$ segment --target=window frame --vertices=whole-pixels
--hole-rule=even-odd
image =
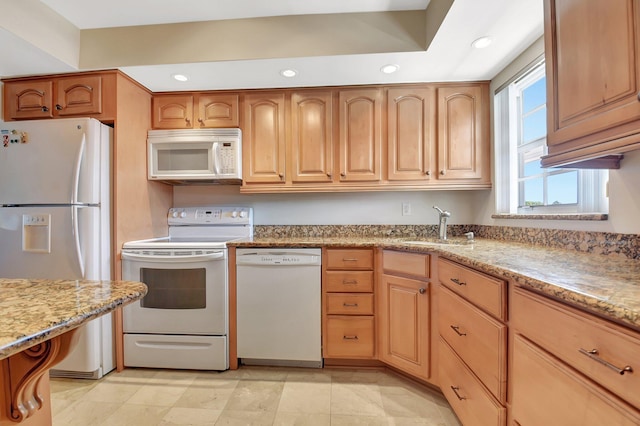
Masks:
[[[547,154],[546,133],[541,137],[526,143],[521,143],[523,137],[522,114],[522,92],[545,76],[545,67],[544,58],[540,57],[524,68],[509,81],[496,90],[494,96],[494,112],[496,213],[521,215],[542,214],[608,213],[608,199],[606,195],[606,185],[608,178],[608,170],[592,170],[568,168],[547,168],[540,174],[526,177],[524,172],[525,158],[523,152],[529,152],[534,149],[542,149],[542,156]],[[548,203],[548,179],[554,176],[576,172],[577,176],[576,203],[524,206],[524,181],[543,178],[543,202]]]

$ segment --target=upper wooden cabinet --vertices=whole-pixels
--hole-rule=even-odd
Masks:
[[[260,184],[271,183],[284,184],[286,179],[285,172],[286,156],[285,133],[285,92],[259,92],[250,94],[244,95],[243,132],[243,180],[245,185],[255,183]]]
[[[388,169],[387,176],[389,181],[428,181],[434,172],[432,163],[435,157],[435,131],[436,127],[435,114],[435,96],[433,87],[409,87],[407,88],[390,88],[387,92],[387,130],[388,144],[387,157]]]
[[[482,183],[490,183],[490,150],[488,128],[489,119],[488,92],[488,85],[465,85],[463,86],[446,86],[437,88],[438,121],[437,136],[438,166],[438,179],[450,181],[467,180],[478,180]]]
[[[223,127],[239,127],[239,95],[235,93],[204,93],[168,94],[154,95],[153,100],[152,125],[154,129],[210,128]]]
[[[22,119],[36,119],[60,117],[87,116],[107,121],[114,118],[115,112],[115,89],[115,78],[113,74],[88,73],[86,74],[76,74],[66,77],[48,77],[4,80],[5,89],[4,102],[4,117],[6,121]]]
[[[340,90],[339,95],[339,109],[340,181],[346,182],[377,181],[381,180],[381,154],[382,136],[381,132],[382,110],[382,91],[378,87],[368,89],[358,89]]]
[[[291,117],[290,166],[292,182],[331,182],[333,178],[334,159],[333,132],[333,119],[332,96],[331,91],[304,91],[291,93]]]
[[[622,0],[614,2],[603,0],[545,0],[545,44],[547,91],[547,133],[548,155],[542,161],[543,166],[563,165],[640,148],[640,101],[638,97],[640,89],[640,0]],[[590,166],[597,166],[597,162],[592,162]]]

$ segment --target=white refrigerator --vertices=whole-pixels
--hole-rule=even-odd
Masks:
[[[79,118],[29,121],[0,122],[0,278],[26,278],[107,280],[111,278],[110,183],[112,129],[94,119]],[[67,358],[51,370],[51,375],[60,377],[99,378],[114,368],[114,341],[111,315],[106,315],[86,324],[79,332],[79,343]]]

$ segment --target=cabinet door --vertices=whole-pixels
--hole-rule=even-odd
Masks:
[[[640,117],[640,103],[637,96],[640,89],[640,73],[638,67],[640,51],[640,3],[636,0],[621,0],[613,2],[609,0],[545,0],[545,42],[547,78],[548,137],[547,144],[551,147]]]
[[[193,128],[193,95],[159,95],[152,98],[152,108],[153,112],[152,117],[152,125],[154,129],[176,129]]]
[[[45,81],[9,82],[4,82],[5,98],[4,107],[5,111],[4,115],[6,119],[20,119],[49,118],[53,118],[53,83],[50,79]]]
[[[331,92],[310,92],[294,92],[291,97],[291,169],[293,182],[332,182],[333,176],[332,97]]]
[[[238,113],[239,105],[239,98],[238,94],[201,94],[197,96],[197,108],[198,106],[197,116],[198,126],[202,128],[229,127],[239,127],[239,117]]]
[[[435,145],[435,109],[434,94],[432,88],[395,88],[387,91],[388,137],[388,180],[392,181],[403,180],[422,181],[429,180],[433,169],[431,162]]]
[[[344,182],[359,181],[379,181],[381,177],[381,89],[360,89],[358,90],[344,90],[339,92],[340,162],[340,180]]]
[[[283,92],[277,93],[265,93],[249,94],[244,96],[243,135],[243,181],[248,184],[255,183],[285,183],[285,122],[284,118],[285,110],[285,96]]]
[[[430,334],[429,283],[386,275],[382,275],[380,289],[379,305],[380,325],[380,358],[385,362],[417,377],[428,379],[430,375],[429,367],[430,351]]]
[[[640,425],[640,413],[623,403],[611,394],[594,385],[586,379],[516,333],[513,346],[513,362],[511,380],[513,385],[512,410],[514,422],[520,425],[579,425],[584,426],[609,425]]]
[[[488,137],[485,130],[486,120],[485,115],[488,111],[487,101],[483,95],[484,88],[478,85],[472,86],[453,86],[441,87],[437,89],[438,109],[438,128],[437,132],[438,146],[438,180],[478,179],[489,176],[489,153],[490,149]]]
[[[81,115],[98,114],[102,113],[102,76],[93,75],[91,76],[62,78],[56,79],[56,101],[55,108],[57,116],[74,116]]]

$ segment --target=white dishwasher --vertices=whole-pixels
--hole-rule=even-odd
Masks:
[[[243,364],[250,365],[279,365],[322,368],[321,339],[321,249],[278,248],[244,249],[236,250],[237,296],[237,354]]]

